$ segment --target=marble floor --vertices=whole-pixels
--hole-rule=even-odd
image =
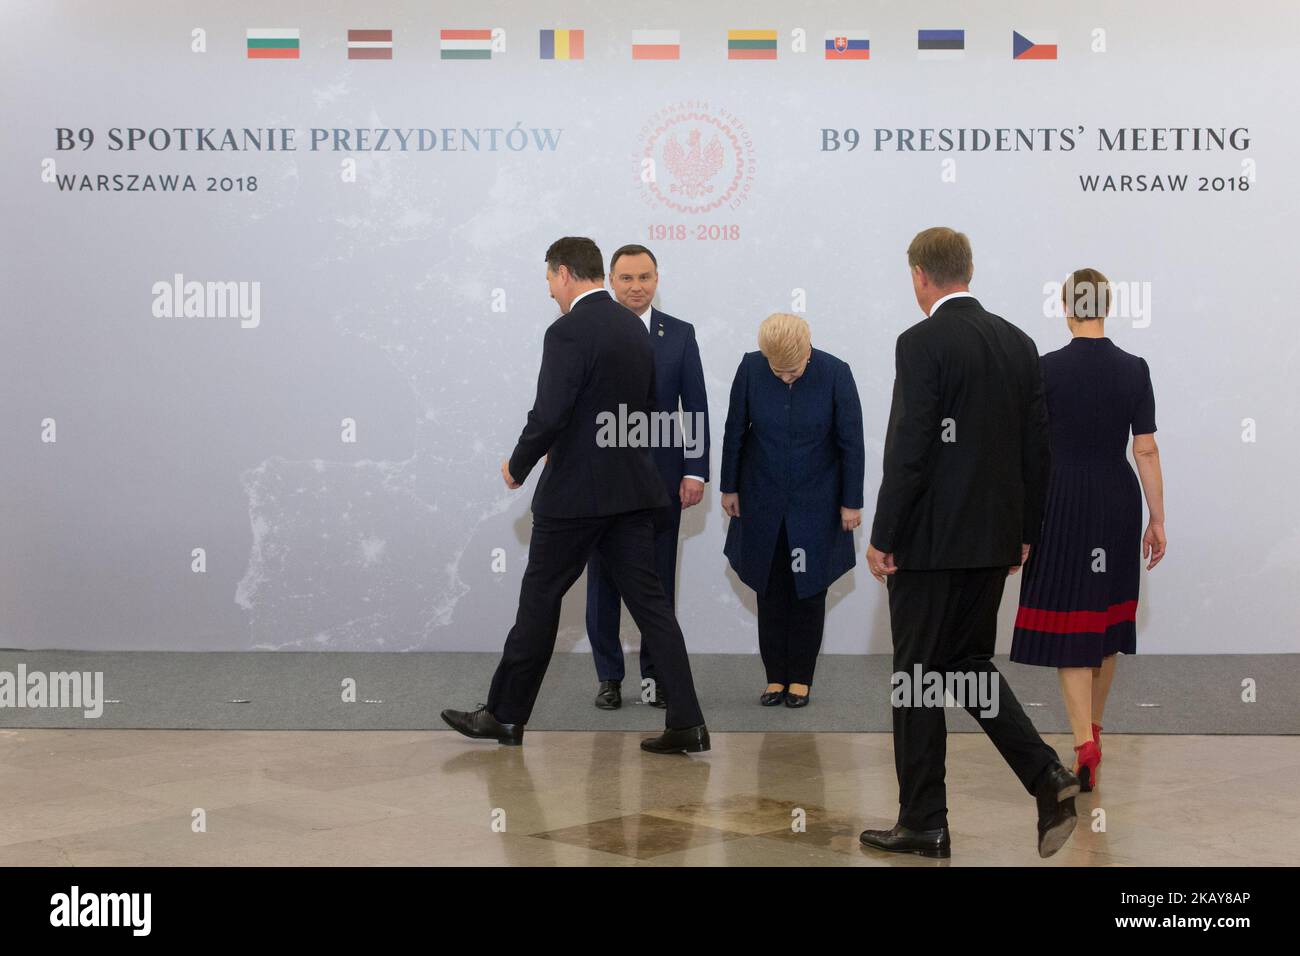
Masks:
[[[1024,865],[1294,865],[1300,862],[1300,737],[1107,735],[1099,789],[1078,798],[1079,824],[1066,848],[1046,862],[1036,856],[1034,805],[983,735],[950,735],[947,784],[954,855],[949,862],[880,854],[857,845],[860,829],[893,825],[897,808],[890,735],[831,733],[733,733],[713,735],[713,751],[693,757],[644,755],[638,733],[532,732],[521,749],[469,741],[450,732],[301,732],[86,730],[0,730],[0,865],[808,865],[847,866]],[[1067,737],[1047,737],[1060,753],[1070,753]]]

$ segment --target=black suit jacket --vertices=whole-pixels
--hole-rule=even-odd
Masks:
[[[602,433],[602,414],[625,420],[633,413],[648,415],[654,411],[655,379],[653,347],[640,318],[617,302],[603,289],[585,296],[546,330],[535,402],[509,462],[510,475],[521,484],[539,460],[550,454],[532,499],[534,514],[560,518],[598,516],[666,506],[668,499],[649,447],[624,444],[602,447],[597,440],[609,437],[608,427]]]
[[[893,554],[899,568],[919,570],[1019,565],[1022,543],[1036,544],[1043,516],[1050,460],[1046,405],[1037,349],[1031,338],[1009,322],[984,310],[973,296],[947,300],[933,315],[901,333],[896,342],[896,376],[884,450],[883,473],[871,535],[872,546]]]

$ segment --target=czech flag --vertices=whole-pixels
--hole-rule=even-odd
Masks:
[[[1013,60],[1056,60],[1058,56],[1057,38],[1055,34],[1043,31],[1034,31],[1034,35],[1040,39],[1032,41],[1020,32],[1013,31]]]

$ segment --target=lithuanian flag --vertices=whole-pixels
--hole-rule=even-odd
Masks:
[[[746,60],[765,59],[775,60],[777,56],[777,34],[775,30],[728,30],[728,59],[742,59]]]

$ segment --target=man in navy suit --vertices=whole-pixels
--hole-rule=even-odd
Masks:
[[[665,593],[675,605],[675,576],[681,511],[701,502],[709,473],[709,433],[707,395],[694,326],[652,307],[658,283],[657,260],[648,247],[627,244],[614,252],[610,265],[610,283],[616,300],[641,318],[654,348],[656,411],[673,413],[672,441],[651,449],[670,501],[656,521],[655,564]],[[593,553],[588,565],[586,625],[600,684],[595,701],[597,708],[611,710],[621,707],[621,685],[625,672],[620,639],[620,593],[598,553]],[[672,692],[657,677],[655,663],[643,639],[640,654],[641,673],[649,704],[666,707],[666,693]],[[677,419],[679,400],[684,417]]]
[[[535,402],[510,458],[501,467],[502,480],[510,490],[519,488],[539,461],[546,460],[532,501],[533,523],[515,623],[510,631],[485,704],[473,711],[443,710],[442,720],[467,737],[519,746],[554,650],[564,596],[581,575],[590,554],[596,551],[616,581],[670,691],[663,735],[641,741],[642,750],[659,754],[708,752],[711,743],[695,693],[684,638],[653,562],[657,516],[668,501],[642,429],[610,437],[605,422],[616,415],[641,422],[651,418],[657,402],[653,350],[637,316],[614,300],[604,288],[605,274],[599,247],[586,237],[563,237],[552,244],[545,255],[548,289],[563,313],[545,331]]]

